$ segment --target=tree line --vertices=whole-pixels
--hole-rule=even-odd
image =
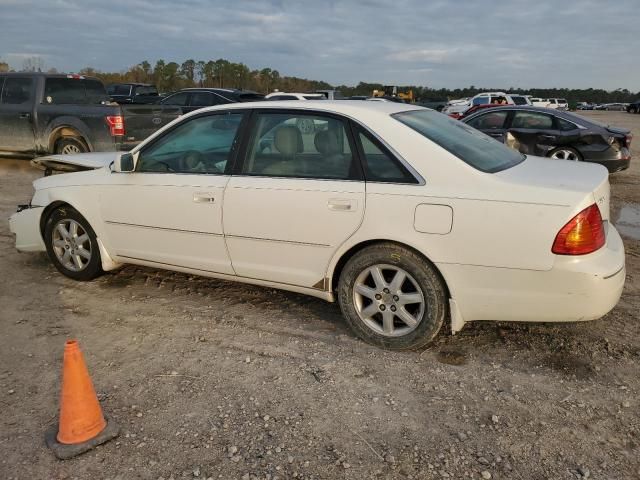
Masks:
[[[310,92],[321,89],[334,89],[340,92],[346,97],[358,95],[370,96],[374,90],[383,90],[383,84],[361,82],[354,86],[345,85],[333,86],[326,82],[283,75],[277,70],[269,68],[251,69],[243,63],[232,62],[222,58],[208,61],[189,59],[181,63],[161,59],[152,64],[146,60],[122,72],[104,72],[91,67],[84,68],[77,73],[100,78],[105,84],[134,82],[155,84],[161,92],[169,92],[189,87],[205,87],[236,88],[256,91],[267,94],[275,90],[294,92]],[[578,102],[601,103],[630,102],[640,98],[640,92],[633,92],[621,88],[611,91],[600,89],[539,88],[527,89],[512,87],[507,89],[503,87],[491,88],[473,86],[453,89],[443,88],[438,89],[426,86],[407,85],[398,87],[398,92],[406,92],[412,90],[417,101],[444,101],[460,98],[471,97],[481,92],[494,91],[503,91],[507,93],[521,93],[543,98],[565,98],[571,105]],[[42,59],[38,57],[24,59],[21,71],[45,71]],[[7,63],[0,60],[0,72],[13,71]],[[48,72],[57,73],[56,68],[49,68]]]

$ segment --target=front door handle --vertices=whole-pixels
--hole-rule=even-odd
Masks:
[[[30,119],[31,115],[30,113],[21,113],[20,115],[19,113],[19,118],[22,119]]]
[[[193,201],[197,203],[214,203],[215,201],[215,195],[209,192],[197,192],[199,193],[194,193],[193,197]]]
[[[356,201],[345,199],[330,199],[328,202],[328,206],[329,210],[336,211],[354,211],[358,202],[354,202]]]
[[[539,136],[541,139],[546,140],[555,141],[557,137],[553,135],[545,135],[543,134]]]

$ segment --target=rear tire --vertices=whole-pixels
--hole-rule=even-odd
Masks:
[[[84,153],[90,151],[86,144],[81,138],[73,137],[63,137],[56,141],[55,148],[54,150],[56,154],[71,154]]]
[[[99,248],[95,233],[85,218],[73,208],[68,206],[63,206],[54,210],[46,220],[44,231],[44,239],[48,255],[57,270],[64,275],[75,280],[84,281],[92,280],[103,273]]]
[[[576,150],[572,148],[568,147],[559,147],[550,151],[547,155],[547,157],[554,159],[568,160],[573,161],[582,161],[582,157],[580,153]]]
[[[346,321],[356,335],[366,342],[388,350],[404,350],[415,349],[425,346],[431,342],[440,330],[448,313],[448,304],[446,288],[439,274],[433,265],[414,251],[392,243],[380,243],[366,248],[356,253],[345,265],[340,276],[338,288],[338,301]]]

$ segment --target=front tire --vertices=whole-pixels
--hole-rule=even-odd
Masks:
[[[96,235],[87,221],[81,214],[71,207],[64,206],[55,209],[47,219],[44,231],[44,239],[48,255],[57,270],[67,277],[81,281],[88,281],[102,274],[101,259]]]
[[[338,300],[345,319],[356,335],[366,342],[390,350],[406,350],[420,348],[430,343],[440,330],[448,313],[448,305],[446,288],[434,266],[412,250],[390,243],[380,243],[366,248],[356,253],[345,265],[340,276],[338,290]]]

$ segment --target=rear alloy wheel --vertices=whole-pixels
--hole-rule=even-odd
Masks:
[[[45,225],[45,243],[48,255],[56,268],[63,274],[72,279],[84,281],[93,279],[102,273],[100,253],[95,233],[86,220],[74,209],[70,207],[59,207],[51,213]]]
[[[436,336],[442,325],[447,314],[447,299],[445,287],[438,273],[430,263],[413,251],[394,244],[387,243],[368,247],[355,254],[345,265],[339,280],[338,297],[341,308],[347,322],[356,334],[365,341],[374,345],[391,350],[403,350],[419,348],[426,345]]]
[[[548,157],[554,159],[574,161],[580,161],[581,157],[579,153],[574,149],[567,147],[562,147],[552,150],[548,155]]]
[[[56,154],[75,154],[87,152],[89,150],[85,143],[81,140],[77,138],[73,137],[63,137],[56,142],[55,151]]]

